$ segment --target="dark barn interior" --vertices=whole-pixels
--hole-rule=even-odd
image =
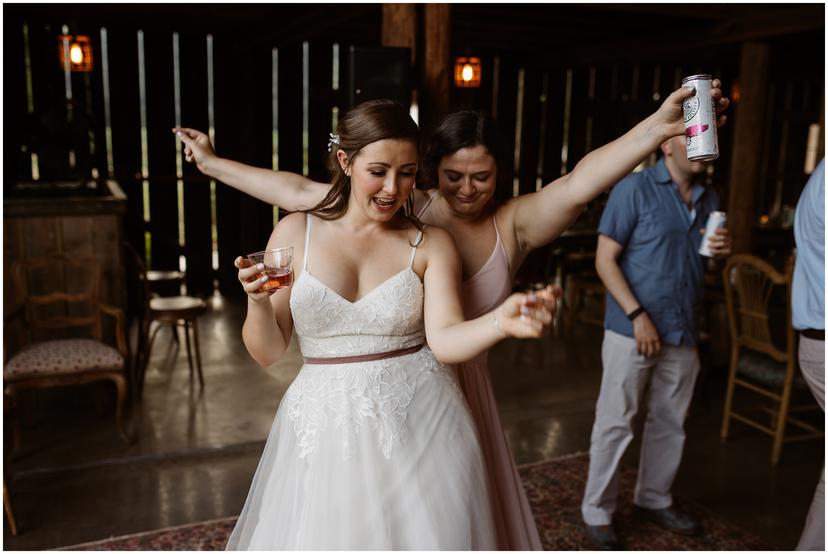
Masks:
[[[282,211],[207,177],[185,161],[171,128],[181,125],[209,132],[218,155],[260,167],[291,171],[326,181],[325,148],[337,117],[361,100],[390,96],[410,105],[426,135],[446,113],[464,107],[493,114],[511,155],[506,168],[512,187],[497,190],[498,200],[533,191],[570,171],[585,154],[616,138],[657,109],[685,76],[706,72],[721,80],[731,103],[727,124],[719,130],[720,156],[707,172],[707,183],[721,195],[736,253],[754,254],[784,272],[793,251],[793,209],[811,172],[824,155],[824,4],[4,4],[4,363],[27,342],[78,335],[71,329],[15,324],[19,316],[79,320],[84,314],[24,309],[23,296],[57,290],[78,293],[94,280],[93,297],[122,315],[98,323],[98,333],[125,355],[124,375],[108,382],[60,381],[10,389],[4,371],[4,545],[13,550],[48,549],[238,515],[280,399],[302,362],[297,348],[271,368],[259,369],[240,340],[246,302],[232,259],[261,249]],[[532,253],[517,275],[516,291],[539,282],[561,282],[566,294],[556,332],[535,342],[505,340],[492,350],[490,364],[500,412],[517,464],[528,464],[586,451],[601,377],[602,289],[581,285],[595,282],[596,229],[607,195],[601,195],[560,239]],[[676,496],[755,536],[767,550],[795,548],[824,460],[824,439],[787,442],[778,463],[771,463],[771,437],[737,424],[726,442],[719,440],[731,345],[721,272],[706,275],[701,375],[687,421],[687,445],[675,487]],[[191,297],[169,320],[187,322],[183,335],[163,328],[149,347],[141,266],[159,278],[149,295]],[[93,261],[101,275],[88,278],[68,265],[21,278],[17,273],[46,257]],[[86,38],[92,65],[82,71],[63,59],[71,40]],[[769,307],[774,332],[785,337],[788,299],[779,293]],[[478,59],[479,87],[455,79],[457,58]],[[187,329],[195,326],[197,367],[204,388],[195,383]],[[824,416],[819,412],[801,416],[821,433]],[[635,468],[639,443],[634,441],[622,464]],[[112,419],[123,410],[122,437]],[[126,388],[116,402],[112,384]]]

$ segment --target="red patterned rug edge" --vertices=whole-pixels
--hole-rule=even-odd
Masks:
[[[123,535],[114,535],[109,537],[83,543],[51,549],[53,551],[89,550],[92,547],[111,542],[115,540],[129,540],[136,539],[152,535],[205,525],[213,525],[237,519],[238,516],[229,516],[227,517],[217,518],[213,519],[160,528]]]

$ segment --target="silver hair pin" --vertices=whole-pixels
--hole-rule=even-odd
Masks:
[[[331,152],[333,148],[333,145],[337,145],[337,147],[340,143],[340,135],[333,133],[329,133],[329,138],[327,150],[329,152]]]

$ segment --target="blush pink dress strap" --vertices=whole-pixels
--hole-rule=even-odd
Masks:
[[[455,365],[457,379],[464,393],[477,428],[486,466],[499,550],[543,550],[536,524],[501,422],[488,368],[486,352],[471,361]],[[476,274],[464,281],[462,291],[464,311],[467,319],[477,317],[499,306],[511,294],[511,274],[508,257],[493,216],[492,220],[496,233],[496,243],[488,260]],[[432,194],[419,214],[424,213],[436,195]]]

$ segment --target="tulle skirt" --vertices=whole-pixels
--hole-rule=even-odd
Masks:
[[[304,366],[281,402],[242,513],[227,545],[227,550],[494,550],[496,545],[486,474],[478,439],[468,408],[451,369],[437,362],[426,346],[420,352],[392,359],[363,363]]]

